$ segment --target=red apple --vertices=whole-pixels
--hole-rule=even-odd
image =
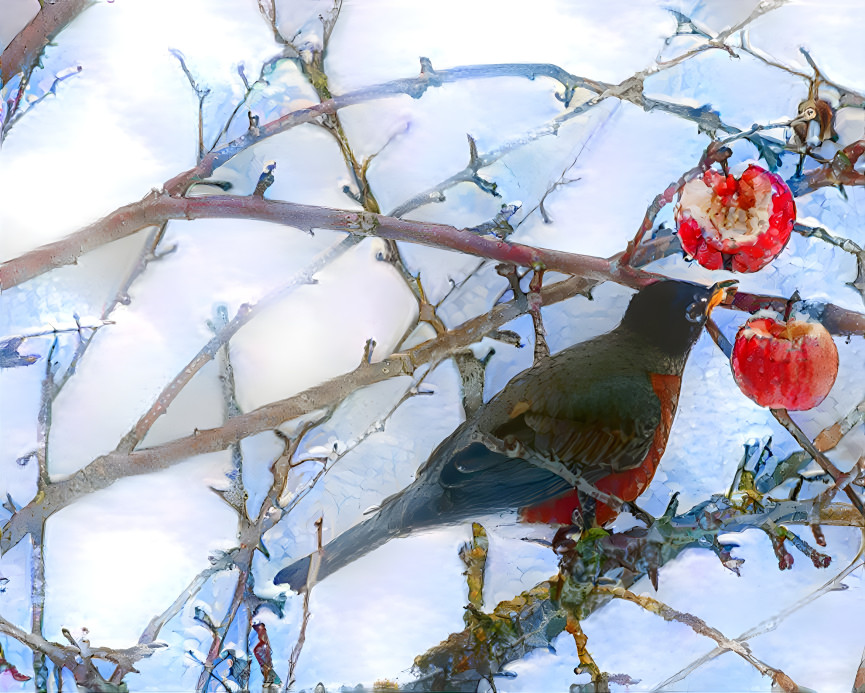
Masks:
[[[791,191],[781,177],[755,165],[751,165],[737,178],[709,169],[700,177],[690,181],[682,187],[675,215],[680,241],[684,251],[704,267],[711,269],[726,269],[743,273],[754,272],[764,267],[780,253],[788,242],[796,215],[795,205]]]
[[[792,410],[804,410],[812,408],[821,403],[833,386],[838,370],[838,351],[830,334],[820,323],[801,319],[784,320],[780,317],[755,317],[749,319],[739,330],[736,337],[731,360],[732,371],[735,381],[744,394],[762,406]]]

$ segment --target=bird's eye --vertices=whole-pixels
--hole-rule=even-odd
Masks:
[[[704,321],[705,317],[707,301],[704,297],[691,303],[686,310],[686,318],[689,322],[696,323],[700,323]]]

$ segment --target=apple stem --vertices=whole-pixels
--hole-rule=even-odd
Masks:
[[[783,318],[785,323],[788,321],[793,308],[794,304],[801,300],[801,297],[797,288],[786,302]]]

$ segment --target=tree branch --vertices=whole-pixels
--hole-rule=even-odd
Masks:
[[[43,2],[36,16],[16,35],[4,50],[0,59],[0,84],[6,84],[15,74],[22,73],[28,74],[38,62],[44,49],[73,19],[90,6],[95,4],[95,0],[55,0],[55,2]]]
[[[635,288],[650,282],[648,275],[599,258],[508,243],[494,237],[475,234],[448,225],[404,220],[376,214],[270,200],[255,196],[212,196],[189,198],[152,194],[138,202],[120,208],[106,217],[60,240],[43,246],[0,265],[0,289],[5,290],[55,268],[76,263],[78,257],[102,245],[128,236],[143,228],[174,219],[239,218],[273,222],[306,230],[325,229],[364,234],[397,241],[405,241],[459,251],[520,266],[536,267],[604,280],[613,278]]]
[[[521,314],[524,309],[514,301],[497,306],[488,313],[467,322],[458,328],[377,363],[363,363],[353,371],[310,388],[292,397],[268,404],[253,411],[232,418],[219,428],[195,431],[192,435],[157,446],[128,453],[114,452],[98,457],[68,478],[47,485],[45,492],[14,514],[0,532],[0,555],[14,546],[28,533],[38,530],[45,518],[89,493],[106,488],[121,478],[158,471],[193,456],[223,450],[241,439],[278,427],[281,423],[335,405],[357,389],[400,375],[410,375],[421,365],[439,362]],[[586,291],[591,283],[583,279],[574,278],[543,288],[543,301],[548,305]]]

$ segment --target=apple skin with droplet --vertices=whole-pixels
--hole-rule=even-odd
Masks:
[[[839,363],[837,348],[830,334],[821,323],[809,320],[793,318],[785,321],[781,316],[756,316],[749,319],[737,332],[731,359],[731,365],[734,379],[743,393],[760,406],[798,411],[810,409],[821,403],[829,393],[836,379]]]

